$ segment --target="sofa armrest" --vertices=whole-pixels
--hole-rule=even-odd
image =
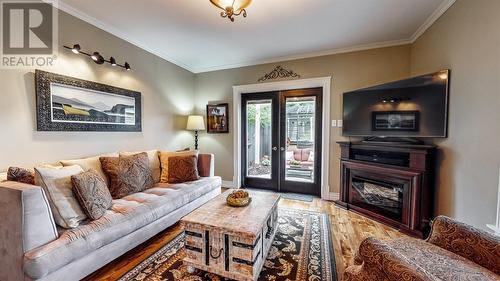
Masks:
[[[198,171],[200,176],[203,177],[212,177],[215,175],[214,170],[214,155],[212,154],[204,154],[200,153],[198,156]]]
[[[344,277],[344,281],[371,280],[380,280],[397,281],[404,280],[423,281],[434,280],[423,271],[417,267],[383,241],[371,237],[365,239],[361,244],[355,259],[355,265],[349,267],[345,270]]]
[[[24,280],[23,265],[23,257],[25,252],[48,243],[58,238],[57,231],[47,199],[41,187],[32,185],[8,181],[5,181],[0,183],[0,227],[0,280]]]
[[[500,275],[500,238],[487,232],[444,216],[439,216],[433,221],[430,235],[427,241],[444,249],[459,255],[499,275]]]

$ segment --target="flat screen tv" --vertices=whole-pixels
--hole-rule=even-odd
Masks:
[[[447,121],[449,78],[450,70],[443,70],[438,72],[367,88],[344,93],[343,98],[343,135],[357,137],[417,138],[422,138],[426,137],[439,138],[447,137]]]

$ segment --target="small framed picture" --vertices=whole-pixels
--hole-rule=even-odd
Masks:
[[[376,111],[372,113],[372,131],[419,131],[419,111]]]
[[[221,104],[211,104],[207,105],[207,133],[229,133],[229,128],[228,103]]]

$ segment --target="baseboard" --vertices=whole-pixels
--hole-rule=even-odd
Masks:
[[[331,201],[335,201],[339,200],[339,193],[334,192],[330,192],[329,199]]]
[[[233,181],[224,181],[223,179],[222,183],[222,187],[229,188],[235,188]]]
[[[492,232],[493,230],[493,234],[497,236],[500,236],[500,227],[496,226],[497,225],[488,224],[487,226]]]

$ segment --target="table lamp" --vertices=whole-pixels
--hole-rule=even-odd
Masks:
[[[195,133],[195,150],[198,150],[198,131],[203,130],[205,130],[205,125],[204,121],[203,116],[197,115],[189,115],[187,123],[186,130],[194,131]]]

